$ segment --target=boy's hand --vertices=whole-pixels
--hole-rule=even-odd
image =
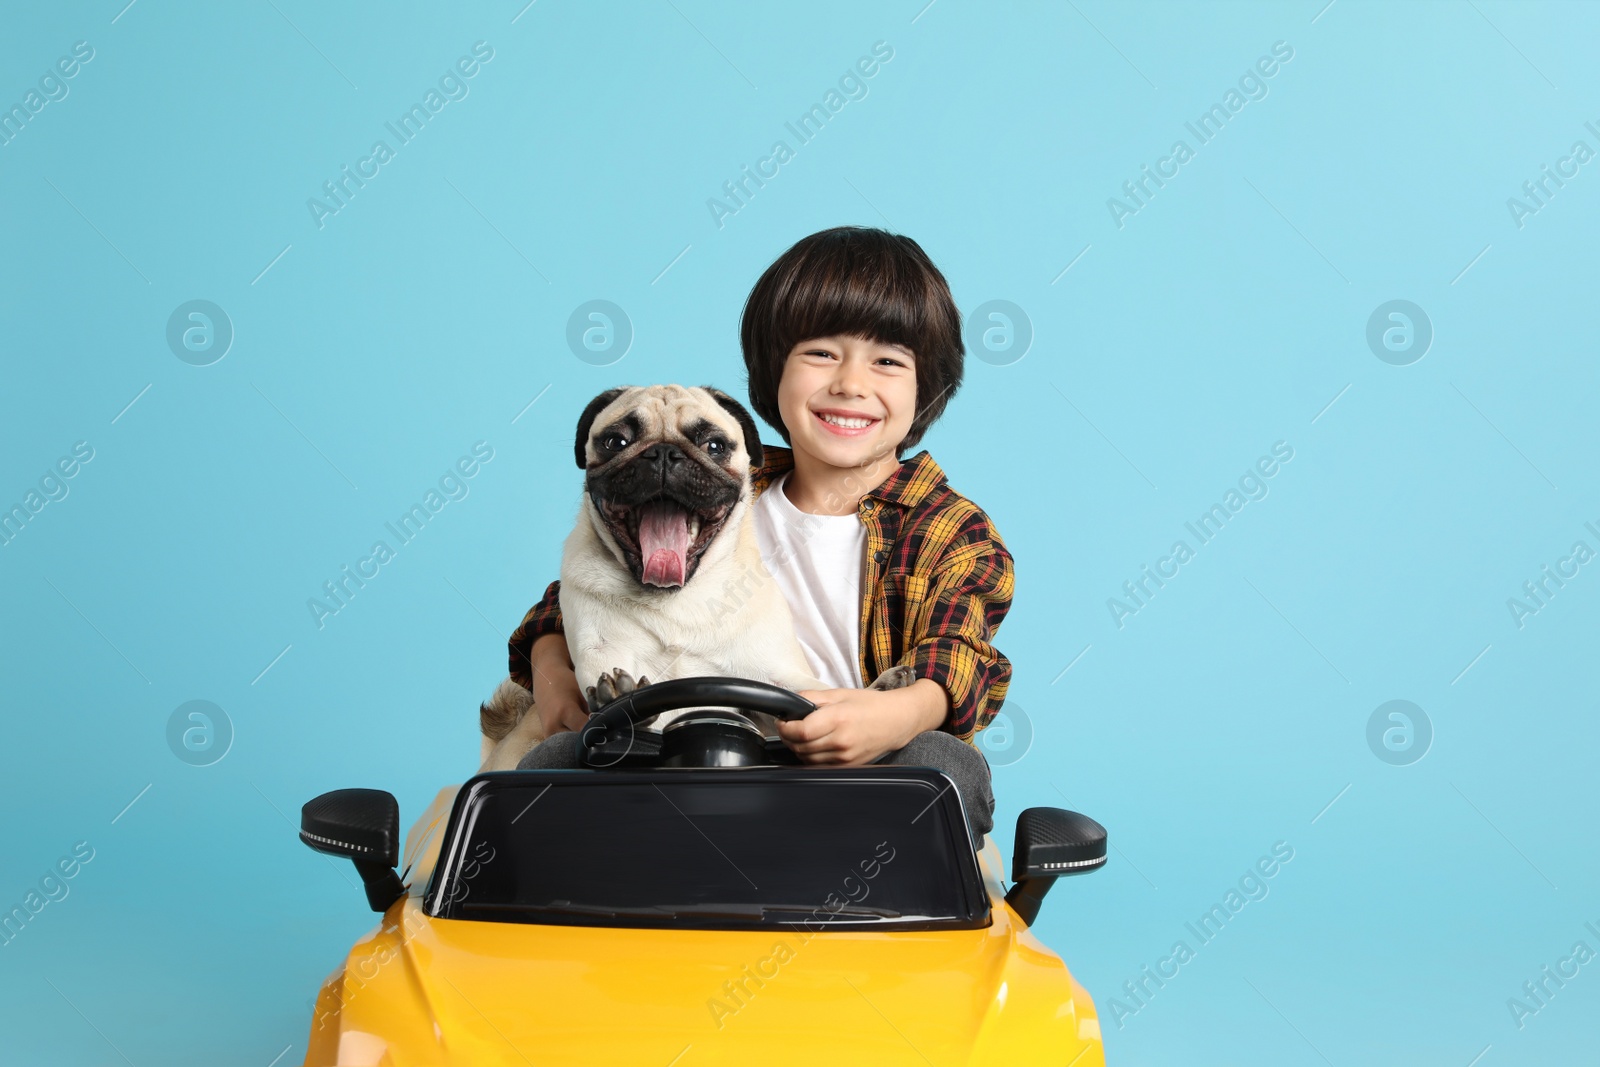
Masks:
[[[819,707],[803,719],[777,722],[780,737],[807,764],[847,766],[862,766],[903,747],[920,733],[941,727],[951,706],[944,688],[930,679],[919,679],[909,687],[887,691],[864,689],[835,689],[803,691],[799,693]]]
[[[588,718],[587,704],[576,678],[563,633],[551,633],[540,637],[532,646],[529,657],[533,684],[534,711],[539,715],[545,738],[563,731],[581,730]]]

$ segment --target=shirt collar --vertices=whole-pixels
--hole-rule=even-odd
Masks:
[[[925,449],[901,462],[882,484],[864,495],[907,508],[915,507],[935,489],[944,484],[946,479],[941,468]],[[763,444],[763,462],[752,471],[752,484],[757,494],[766,489],[769,484],[795,467],[791,448]]]

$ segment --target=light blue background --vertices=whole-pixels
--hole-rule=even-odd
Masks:
[[[1593,319],[1600,161],[1590,163],[1519,229],[1505,202],[1600,124],[1599,7],[1578,3],[994,4],[955,0],[775,7],[707,3],[426,5],[109,3],[10,10],[0,40],[0,103],[14,103],[79,39],[96,55],[0,154],[0,335],[5,353],[0,502],[10,506],[80,439],[95,456],[0,554],[5,722],[0,903],[10,908],[77,840],[96,856],[0,955],[4,1063],[288,1064],[304,1056],[311,995],[372,919],[349,871],[295,841],[298,805],[323,789],[362,784],[395,791],[408,824],[437,788],[476,767],[476,704],[505,672],[504,638],[551,577],[580,492],[570,442],[581,405],[613,383],[713,383],[743,395],[736,317],[759,271],[800,235],[839,223],[888,226],[917,238],[946,273],[964,311],[998,298],[1025,308],[1036,336],[1019,362],[968,361],[967,381],[925,445],[992,517],[1017,559],[1017,598],[997,640],[1016,668],[1009,706],[1032,726],[1032,749],[995,771],[1003,849],[1022,807],[1061,803],[1100,818],[1117,849],[1104,872],[1057,887],[1037,927],[1100,1004],[1109,1061],[1121,1064],[1556,1064],[1591,1062],[1600,1032],[1600,963],[1590,963],[1519,1031],[1505,1002],[1600,923],[1595,827],[1597,565],[1589,564],[1520,629],[1505,602],[1600,524]],[[320,631],[305,604],[480,439],[495,459]],[[495,58],[322,229],[305,205],[479,39]],[[1121,630],[1105,605],[1279,440],[1295,458]],[[1120,230],[1105,203],[1169,148],[1277,40],[1295,49],[1268,87]],[[856,99],[720,229],[705,202],[756,160],[878,40],[895,52]],[[1269,888],[1119,1029],[1111,1000],[1173,944],[1277,840],[1296,850]],[[623,306],[637,334],[623,361],[597,368],[567,349],[568,314],[597,297]],[[165,345],[168,315],[192,298],[223,306],[237,334],[220,363],[191,367]],[[168,715],[193,698],[224,707],[237,735],[220,763],[186,766],[166,745]],[[1436,333],[1425,359],[1393,367],[1366,347],[1367,316],[1397,297],[1423,306]],[[1367,748],[1367,717],[1391,698],[1423,707],[1436,733],[1425,759],[1392,767]]]

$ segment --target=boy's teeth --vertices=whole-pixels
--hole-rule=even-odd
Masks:
[[[823,414],[819,416],[826,422],[846,428],[864,428],[872,424],[873,420],[866,418],[850,418],[829,414]]]

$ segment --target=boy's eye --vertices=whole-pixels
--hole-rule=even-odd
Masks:
[[[622,433],[613,431],[605,434],[599,440],[600,447],[605,450],[615,452],[625,449],[629,443],[628,438]]]

